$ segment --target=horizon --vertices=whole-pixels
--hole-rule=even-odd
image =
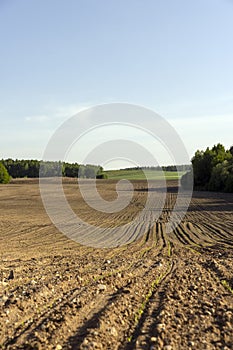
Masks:
[[[143,170],[147,168],[148,168],[151,170],[159,170],[163,171],[162,167],[166,167],[177,166],[177,167],[184,166],[190,166],[191,164],[192,163],[188,164],[173,164],[161,165],[155,166],[157,165],[150,165],[133,167],[117,168],[109,168],[107,169],[103,167],[103,171],[126,170],[132,170],[134,169],[141,170],[139,169]],[[32,161],[45,162],[60,163],[77,164],[80,166],[88,166],[86,165],[95,166],[97,167],[102,165],[99,164],[86,164],[75,162],[68,162],[60,160],[56,161],[52,160],[48,160],[44,161],[41,159],[37,159],[33,158],[29,159],[23,158],[22,159],[16,158],[2,158],[1,160],[0,158],[0,162],[5,160],[22,161]]]

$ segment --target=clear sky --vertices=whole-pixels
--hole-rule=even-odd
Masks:
[[[219,142],[228,147],[233,144],[233,0],[227,0],[56,0],[0,0],[0,119],[1,123],[0,158],[42,158],[43,152],[50,137],[61,123],[81,109],[98,104],[112,102],[127,102],[151,108],[169,121],[181,136],[191,157],[197,148],[201,149]]]

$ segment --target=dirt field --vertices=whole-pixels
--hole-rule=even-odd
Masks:
[[[177,190],[174,181],[170,183],[166,203],[161,216],[152,229],[139,240],[131,244],[116,248],[98,249],[82,246],[66,237],[53,226],[43,207],[36,181],[16,181],[12,184],[0,186],[0,254],[1,258],[0,281],[0,343],[2,349],[126,349],[162,349],[166,350],[179,349],[233,349],[233,195],[207,192],[195,192],[188,212],[179,227],[169,236],[165,234],[165,223],[174,204]],[[65,183],[65,191],[72,208],[91,223],[112,225],[129,222],[145,204],[147,193],[144,181],[134,181],[135,193],[131,205],[123,213],[101,215],[84,204],[73,182]],[[99,190],[105,199],[112,199],[116,197],[114,181],[103,181],[99,181]]]

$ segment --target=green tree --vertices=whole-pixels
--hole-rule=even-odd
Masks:
[[[214,183],[216,183],[218,175],[222,180],[224,176],[220,174],[223,169],[227,163],[223,167],[221,171],[219,167],[215,169],[218,164],[223,164],[226,160],[226,162],[231,161],[232,157],[231,152],[226,150],[222,144],[218,143],[217,145],[214,145],[212,149],[207,148],[205,151],[197,151],[194,156],[192,160],[194,175],[194,182],[195,186],[204,189],[211,189],[215,187]],[[220,182],[223,181],[219,178]],[[221,186],[219,184],[217,187]]]
[[[201,151],[198,150],[192,160],[194,175],[194,182],[196,186],[198,186],[205,187],[208,183],[210,179],[213,166],[214,153],[213,155],[213,153],[208,147],[205,152]]]
[[[233,192],[233,146],[227,151],[222,144],[218,143],[217,145],[214,145],[212,149],[207,148],[205,151],[197,151],[194,156],[192,160],[194,176],[194,186],[199,189],[215,191]]]
[[[233,157],[233,146],[231,146],[229,150],[229,151]]]
[[[9,182],[10,181],[10,177],[7,171],[7,170],[4,165],[0,162],[0,183],[4,183],[5,184]]]
[[[227,161],[222,162],[224,163],[219,163],[213,168],[210,180],[208,186],[208,190],[213,191],[223,191],[225,187],[226,182],[229,175],[229,173],[227,169]]]
[[[86,178],[96,178],[97,171],[98,171],[96,167],[91,165],[86,165],[85,168],[85,170],[84,174]]]
[[[233,170],[228,176],[225,183],[224,191],[227,192],[233,193]]]

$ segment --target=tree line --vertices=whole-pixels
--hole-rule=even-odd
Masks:
[[[211,148],[207,147],[205,151],[197,150],[192,160],[193,172],[194,185],[194,189],[201,190],[218,191],[229,192],[233,192],[233,145],[228,151],[225,147],[219,143]],[[181,182],[184,187],[190,179],[191,173],[187,173],[182,177]]]
[[[191,181],[191,172],[193,170],[194,188],[200,190],[233,192],[233,145],[229,150],[219,143],[211,148],[207,147],[205,151],[197,150],[192,160],[192,170],[186,173],[181,179],[181,183],[184,187]],[[22,178],[26,177],[31,178],[59,176],[70,177],[93,178],[107,178],[106,174],[103,173],[103,167],[89,164],[85,165],[81,165],[77,163],[59,162],[44,162],[36,160],[14,160],[9,158],[0,160],[0,183],[5,183],[9,182],[10,178]],[[152,170],[175,171],[179,171],[190,170],[190,165],[179,165],[175,166],[154,167],[142,167],[128,168],[131,169]]]
[[[120,170],[144,170],[161,171],[167,171],[176,172],[183,171],[187,171],[191,169],[191,165],[185,164],[181,165],[177,165],[159,166],[152,166],[134,167],[122,169]]]
[[[65,162],[30,160],[24,160],[2,159],[0,162],[1,165],[0,170],[0,174],[4,172],[4,173],[13,178],[38,178],[39,176],[46,177],[52,177],[57,176],[70,177],[93,178],[104,178],[106,174],[103,174],[103,167],[89,164],[85,165],[81,165],[77,163],[71,163]],[[5,174],[4,182],[8,182],[6,176]],[[4,176],[2,174],[1,178]]]

